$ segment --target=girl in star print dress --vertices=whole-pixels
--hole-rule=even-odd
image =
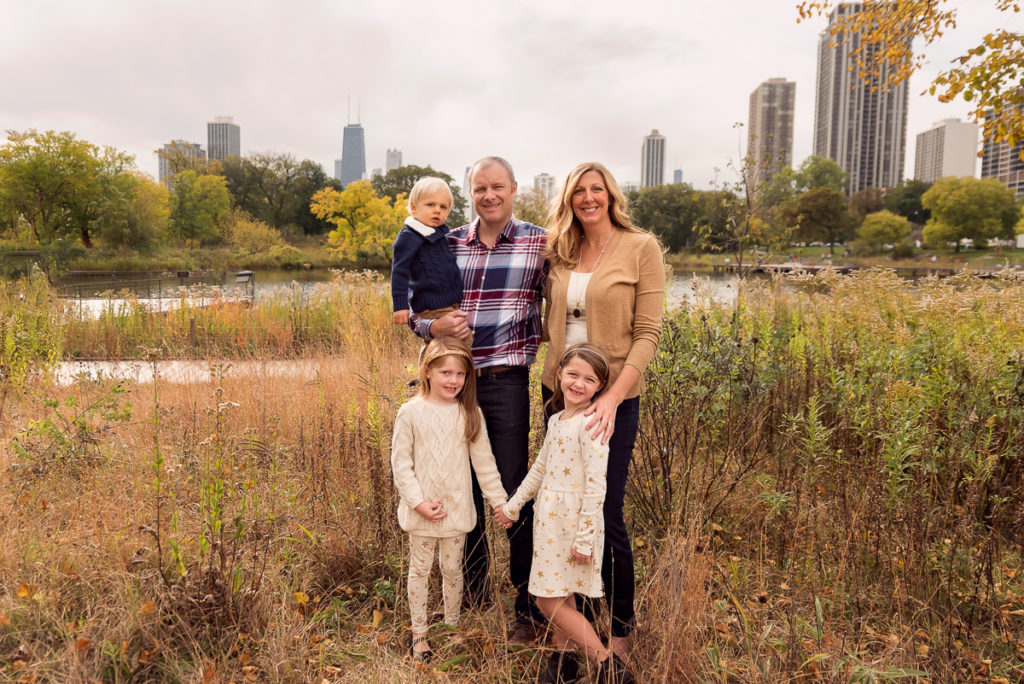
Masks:
[[[604,669],[609,669],[615,660],[597,635],[592,625],[576,608],[575,595],[602,597],[601,561],[604,541],[603,501],[605,496],[608,447],[586,430],[587,417],[583,414],[608,382],[609,366],[604,354],[591,344],[578,344],[569,348],[561,358],[556,375],[558,381],[552,400],[556,409],[564,407],[550,418],[544,443],[527,476],[497,518],[503,524],[508,520],[516,520],[523,505],[536,497],[534,520],[534,555],[529,582],[529,591],[553,627],[556,647],[549,669],[560,672],[563,679],[578,667],[571,652],[575,648]]]

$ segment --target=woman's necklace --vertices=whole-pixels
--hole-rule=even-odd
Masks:
[[[575,305],[572,312],[573,317],[579,319],[582,315],[582,311],[580,307],[581,303],[581,298],[585,296],[586,286],[581,288],[577,288]],[[615,232],[614,227],[605,242],[593,266],[589,272],[592,274],[597,268],[609,243]],[[581,253],[580,265],[582,265],[582,248]]]

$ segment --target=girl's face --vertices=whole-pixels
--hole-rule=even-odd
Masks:
[[[466,382],[466,371],[464,365],[460,359],[453,355],[445,355],[429,366],[426,372],[426,376],[429,383],[428,399],[433,402],[444,404],[455,404]]]
[[[566,410],[586,408],[602,386],[592,366],[580,357],[573,357],[558,369],[558,376]]]

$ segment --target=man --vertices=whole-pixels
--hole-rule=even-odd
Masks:
[[[479,219],[448,234],[448,241],[460,269],[463,281],[463,299],[459,310],[432,321],[410,317],[410,327],[425,339],[449,334],[464,339],[473,331],[472,352],[477,375],[477,395],[504,488],[511,496],[528,472],[529,406],[529,366],[534,362],[541,337],[541,306],[547,270],[545,258],[546,230],[513,217],[513,202],[517,186],[511,164],[499,157],[485,157],[470,167],[470,192]],[[515,604],[516,625],[509,639],[517,644],[534,642],[543,619],[527,591],[533,548],[532,538],[533,504],[522,510],[519,521],[508,530],[510,549],[510,576],[517,593]],[[464,570],[468,601],[483,606],[493,600],[488,576],[489,551],[484,530],[485,519],[482,495],[474,475],[473,488],[478,521],[475,529],[468,534],[465,547]]]

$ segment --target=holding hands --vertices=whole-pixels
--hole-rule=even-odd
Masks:
[[[493,511],[497,522],[503,529],[509,529],[514,522],[504,514],[503,505],[499,505],[494,507]]]
[[[439,501],[425,501],[415,507],[415,511],[428,520],[436,522],[441,520],[447,517],[448,513],[443,502]]]
[[[584,555],[573,549],[571,554],[573,562],[580,565],[589,565],[592,561],[592,555]]]

